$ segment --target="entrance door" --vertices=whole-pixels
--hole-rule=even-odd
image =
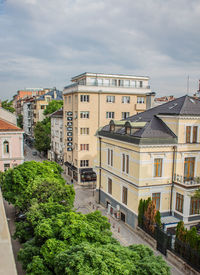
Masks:
[[[124,213],[121,212],[121,219],[124,223],[125,221],[126,217]]]

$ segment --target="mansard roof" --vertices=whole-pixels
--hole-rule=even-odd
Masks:
[[[60,109],[54,112],[50,115],[50,117],[57,118],[62,118],[63,116],[63,108],[60,108]]]
[[[162,115],[173,116],[200,116],[200,101],[189,96],[186,95],[166,103],[145,111],[136,115],[131,116],[125,120],[120,121],[120,123],[116,123],[116,129],[112,132],[109,124],[101,128],[99,135],[105,136],[133,143],[140,144],[172,144],[177,143],[177,137],[170,129],[161,119]],[[126,127],[132,128],[127,135]],[[115,125],[115,121],[111,121],[110,123]]]

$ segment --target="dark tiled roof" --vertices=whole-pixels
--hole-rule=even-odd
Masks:
[[[166,103],[145,111],[136,115],[129,117],[127,120],[131,122],[146,122],[145,126],[140,128],[131,134],[126,136],[125,129],[123,126],[115,132],[110,132],[110,126],[108,125],[104,126],[99,132],[100,135],[105,135],[110,137],[135,143],[140,144],[140,143],[144,144],[144,141],[147,145],[149,143],[153,144],[155,142],[156,144],[161,143],[177,143],[177,137],[170,129],[158,116],[161,115],[168,115],[173,116],[177,115],[181,116],[185,115],[190,116],[200,116],[200,101],[186,95],[176,99],[172,101]],[[132,141],[130,140],[132,136]]]
[[[44,100],[46,95],[47,95],[51,96],[53,100],[63,100],[62,91],[56,90],[52,90],[50,91],[45,94],[41,96],[36,100],[40,101],[38,100]],[[56,98],[54,92],[56,91]]]
[[[60,108],[60,109],[51,114],[51,117],[63,117],[63,108]]]

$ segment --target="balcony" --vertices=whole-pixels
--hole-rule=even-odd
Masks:
[[[178,184],[180,184],[184,186],[189,188],[196,187],[200,187],[200,177],[194,177],[192,178],[191,176],[191,179],[187,179],[183,176],[178,174],[174,174],[174,182]]]

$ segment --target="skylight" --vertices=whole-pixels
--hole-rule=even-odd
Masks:
[[[179,104],[175,103],[173,105],[168,108],[171,109],[178,105]]]
[[[189,98],[192,103],[195,103],[195,101],[191,98]]]

